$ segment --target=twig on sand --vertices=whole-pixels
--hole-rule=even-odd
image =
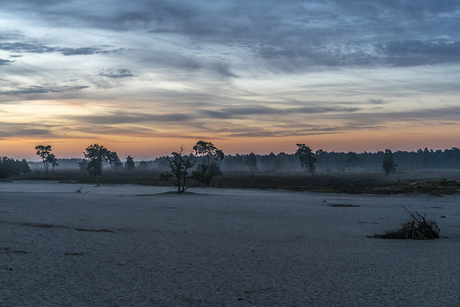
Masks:
[[[376,234],[372,236],[368,236],[369,238],[373,237],[385,239],[405,239],[426,240],[435,239],[439,238],[440,229],[435,221],[428,221],[425,219],[425,215],[422,215],[416,211],[411,212],[407,208],[403,207],[406,213],[410,216],[412,220],[402,225],[402,228],[390,231],[387,231],[383,234]]]
[[[76,191],[74,192],[77,193],[82,193],[82,189],[84,188],[81,188]],[[84,192],[85,194],[90,192],[88,191]]]

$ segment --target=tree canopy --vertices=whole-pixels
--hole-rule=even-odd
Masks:
[[[21,161],[12,159],[5,156],[1,157],[0,158],[0,179],[5,178],[7,178],[13,176],[18,176],[22,173],[23,174],[27,174],[31,172],[31,170],[26,160],[24,159]]]
[[[102,146],[97,144],[94,144],[87,147],[84,152],[85,158],[88,158],[90,160],[87,165],[87,169],[90,175],[95,176],[93,177],[100,176],[102,173],[102,162],[104,161],[108,161],[108,156],[110,152],[110,151]]]
[[[51,145],[39,145],[34,148],[37,150],[36,155],[42,158],[46,175],[48,175],[48,170],[50,163],[52,166],[54,172],[54,167],[59,165],[58,164],[55,155],[51,153],[52,149],[51,150]]]
[[[382,163],[382,167],[385,172],[386,175],[396,172],[397,163],[396,165],[394,162],[394,160],[392,151],[389,149],[385,149],[385,151]]]
[[[312,151],[310,147],[309,147],[304,144],[296,144],[298,147],[297,152],[296,150],[295,154],[299,159],[301,163],[301,167],[308,168],[308,170],[311,174],[313,177],[316,168],[315,167],[315,163],[317,163],[317,159],[314,156]]]
[[[127,171],[131,171],[135,169],[135,165],[134,160],[131,156],[128,156],[126,159],[125,167]]]
[[[218,164],[218,161],[224,158],[224,153],[218,149],[210,142],[205,142],[200,140],[196,144],[188,156],[182,156],[183,148],[181,147],[180,153],[174,152],[172,153],[173,157],[168,160],[170,171],[160,175],[163,180],[172,180],[178,188],[178,193],[182,193],[191,186],[195,186],[199,184],[210,185],[212,178],[222,173]],[[190,175],[189,172],[195,165],[198,164],[195,170]]]
[[[191,178],[189,171],[195,164],[194,156],[191,154],[187,156],[182,156],[183,148],[181,147],[179,152],[172,152],[173,158],[169,159],[169,163],[170,171],[160,174],[161,179],[166,181],[171,180],[174,182],[178,189],[178,193],[182,193],[190,187],[187,183],[187,180]]]
[[[205,142],[200,140],[193,148],[198,161],[199,161],[197,168],[193,173],[193,177],[196,182],[209,186],[213,177],[217,176],[222,174],[222,173],[218,164],[218,161],[224,159],[224,155],[223,151],[218,149],[214,146],[212,142]]]

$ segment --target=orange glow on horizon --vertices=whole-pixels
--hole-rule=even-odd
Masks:
[[[380,130],[349,132],[338,134],[332,134],[300,136],[221,139],[203,138],[204,141],[211,141],[226,154],[246,154],[253,152],[257,154],[268,154],[272,151],[276,154],[280,152],[295,153],[297,143],[303,143],[315,150],[322,149],[326,151],[346,152],[350,151],[361,152],[365,151],[374,152],[388,148],[394,151],[400,150],[411,151],[426,147],[430,149],[447,149],[460,146],[460,129],[455,129],[451,126],[443,126],[441,127],[425,127],[409,129]],[[172,138],[123,136],[113,140],[114,136],[105,138],[51,139],[8,139],[0,140],[2,151],[0,155],[18,159],[26,159],[30,161],[38,161],[34,147],[38,145],[51,145],[53,152],[57,158],[83,158],[83,152],[87,146],[96,143],[118,153],[119,157],[123,160],[129,155],[133,156],[136,161],[154,159],[160,156],[170,155],[174,151],[179,151],[182,145],[187,153],[200,138]]]

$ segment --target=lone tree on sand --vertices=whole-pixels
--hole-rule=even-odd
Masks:
[[[182,155],[183,150],[182,146],[179,153],[175,152],[172,153],[173,157],[169,159],[169,163],[170,171],[160,175],[162,180],[168,181],[169,180],[173,181],[178,188],[178,193],[182,193],[190,187],[200,184],[209,185],[213,177],[222,174],[217,161],[224,158],[224,153],[218,149],[210,142],[199,141],[193,148],[193,149],[188,156]],[[197,169],[190,174],[189,171],[194,167],[197,162],[198,164]]]
[[[87,165],[86,169],[88,170],[89,174],[95,177],[101,175],[102,173],[102,162],[108,160],[108,156],[110,152],[109,150],[97,144],[94,144],[89,146],[84,150],[87,152],[83,152],[86,158],[90,159],[90,160]]]
[[[317,163],[317,159],[315,158],[313,153],[310,147],[309,147],[304,144],[295,144],[299,147],[298,148],[295,153],[296,156],[298,156],[300,161],[303,168],[308,168],[308,171],[312,174],[310,175],[314,176],[315,169],[315,163]]]
[[[389,149],[385,149],[385,151],[382,164],[383,170],[384,170],[386,175],[388,175],[393,172],[393,173],[397,171],[396,170],[397,164],[395,164],[393,158],[393,154],[391,150]]]
[[[172,180],[178,188],[178,193],[183,193],[191,186],[187,186],[187,180],[191,178],[189,175],[189,170],[194,166],[195,162],[194,157],[191,152],[188,156],[182,156],[183,149],[181,146],[180,153],[172,152],[173,158],[168,161],[169,163],[170,171],[165,173],[160,174],[160,179],[167,181]]]

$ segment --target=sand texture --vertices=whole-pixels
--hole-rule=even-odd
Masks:
[[[180,195],[169,193],[174,188],[124,185],[103,186],[26,181],[0,184],[0,306],[460,306],[460,196],[439,197],[422,195],[379,196],[371,195],[319,194],[300,192],[224,189],[190,189],[191,193]],[[401,206],[425,213],[427,218],[435,218],[445,238],[428,241],[387,240],[365,237],[396,228],[408,219]]]

